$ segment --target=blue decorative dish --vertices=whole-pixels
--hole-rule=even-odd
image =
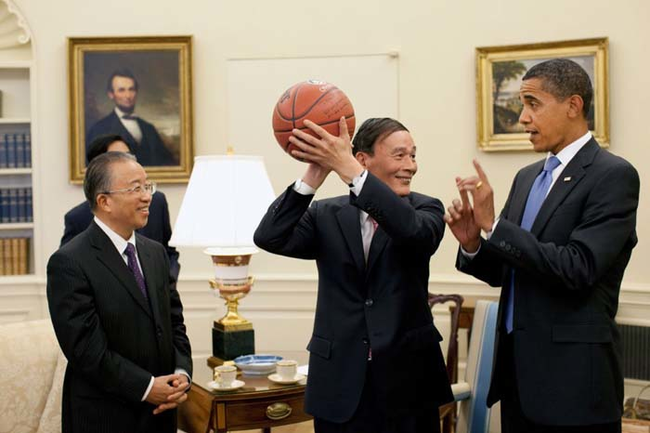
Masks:
[[[255,376],[267,375],[276,371],[276,362],[283,359],[281,356],[260,354],[258,355],[247,355],[238,357],[234,359],[235,365],[241,370],[244,375]]]

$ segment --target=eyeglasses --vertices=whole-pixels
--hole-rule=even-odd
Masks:
[[[142,195],[143,193],[147,193],[153,195],[156,190],[156,183],[150,182],[143,185],[137,185],[133,187],[109,191],[102,192],[102,194],[108,194],[121,193],[134,194]]]

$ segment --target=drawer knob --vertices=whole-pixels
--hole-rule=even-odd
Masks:
[[[274,420],[281,420],[290,416],[292,412],[292,408],[289,404],[282,402],[278,402],[280,403],[275,403],[268,406],[266,410],[266,415],[269,419]]]

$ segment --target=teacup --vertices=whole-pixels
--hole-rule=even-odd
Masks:
[[[294,380],[297,374],[297,369],[298,363],[294,360],[281,360],[276,362],[276,370],[281,379],[287,381]]]
[[[236,366],[228,365],[221,365],[214,368],[214,373],[213,378],[218,387],[225,388],[229,388],[233,386],[233,382],[236,380],[237,370]]]

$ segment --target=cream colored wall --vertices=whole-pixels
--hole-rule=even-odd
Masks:
[[[471,158],[480,158],[495,188],[497,205],[501,207],[516,169],[541,157],[532,153],[486,154],[476,149],[474,47],[608,36],[610,40],[611,150],[633,162],[644,181],[650,174],[648,163],[650,138],[645,104],[650,98],[648,75],[650,61],[645,52],[650,36],[650,3],[644,0],[615,3],[610,0],[524,2],[511,0],[415,1],[373,0],[314,2],[302,1],[224,1],[114,0],[107,2],[80,0],[14,0],[32,28],[36,59],[37,120],[35,124],[35,191],[37,230],[37,283],[24,288],[38,301],[27,316],[46,315],[43,302],[45,263],[60,241],[63,214],[82,199],[81,187],[68,184],[68,121],[66,36],[174,35],[194,35],[194,76],[195,150],[197,155],[223,153],[228,140],[225,66],[228,58],[293,57],[399,52],[399,109],[401,120],[410,128],[417,142],[420,170],[413,188],[449,203],[455,197],[454,176],[471,174]],[[256,325],[258,350],[303,349],[310,332],[315,300],[315,267],[311,263],[274,257],[264,253],[254,257],[253,269],[259,280],[242,309]],[[216,316],[217,302],[211,299],[205,281],[211,271],[208,259],[197,251],[181,250],[181,289],[195,352],[206,353],[210,350],[209,324]],[[621,305],[622,314],[643,321],[650,306],[650,269],[646,264],[650,249],[650,203],[641,196],[638,230],[640,240],[627,271]],[[449,234],[431,263],[431,291],[459,292],[471,297],[497,296],[495,292],[453,270],[456,244]],[[239,153],[264,154],[275,191],[279,193],[290,179],[300,176],[303,166],[282,154],[270,134],[266,143],[235,143]],[[174,220],[184,192],[184,185],[163,186]],[[346,187],[333,178],[328,184],[328,191],[346,193]]]

